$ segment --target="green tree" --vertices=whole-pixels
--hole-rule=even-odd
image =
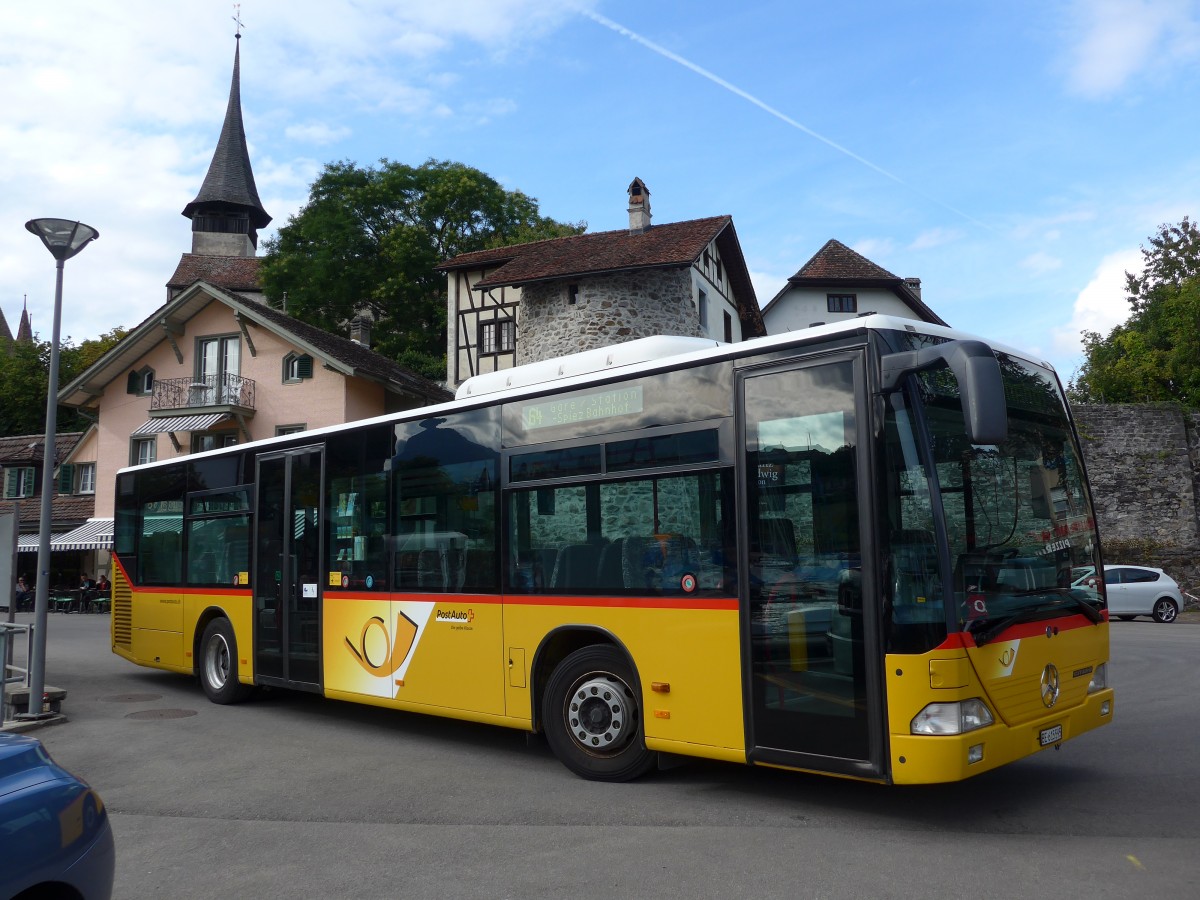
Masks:
[[[378,168],[362,168],[350,162],[329,163],[310,188],[309,203],[266,243],[261,275],[265,293],[276,306],[285,304],[287,313],[336,334],[346,334],[348,322],[364,308],[374,317],[372,348],[431,378],[441,380],[445,374],[446,320],[445,277],[433,267],[458,253],[583,232],[586,223],[561,223],[540,215],[536,200],[518,191],[508,191],[486,174],[462,163],[430,160],[416,167],[384,160]]]
[[[7,352],[0,351],[0,436],[45,433],[45,408],[50,358],[50,342],[41,340],[35,335],[33,342],[14,342]],[[87,339],[77,346],[68,337],[59,345],[59,387],[64,386],[97,360],[127,334],[127,329],[118,326],[94,339]],[[90,421],[75,410],[59,406],[57,413],[57,427],[59,431],[77,431],[86,428]]]
[[[1142,250],[1144,265],[1141,274],[1125,273],[1131,317],[1105,336],[1091,331],[1082,332],[1086,359],[1069,387],[1073,400],[1084,402],[1139,402],[1172,401],[1191,407],[1200,407],[1200,232],[1186,216],[1179,225],[1163,225]]]
[[[1137,312],[1163,294],[1182,289],[1185,283],[1200,276],[1200,228],[1185,216],[1179,225],[1163,224],[1155,235],[1149,238],[1150,247],[1141,246],[1144,264],[1141,274],[1126,273],[1126,286],[1132,308]]]

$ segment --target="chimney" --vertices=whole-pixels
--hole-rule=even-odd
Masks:
[[[650,200],[650,193],[640,178],[635,178],[628,187],[629,203],[628,207],[629,221],[629,232],[634,235],[643,233],[650,228],[651,221]]]
[[[370,313],[364,310],[355,316],[350,322],[350,330],[349,334],[350,340],[361,345],[365,348],[369,349],[371,345],[371,327],[373,320]]]
[[[921,299],[921,279],[914,277],[908,277],[903,279],[906,287],[919,299]]]

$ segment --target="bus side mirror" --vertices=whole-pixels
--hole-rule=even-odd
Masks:
[[[999,365],[991,348],[982,342],[971,340],[957,340],[917,350],[888,354],[881,359],[881,392],[886,394],[898,390],[905,375],[931,368],[943,363],[949,366],[959,385],[967,436],[973,445],[1000,444],[1008,438],[1008,423],[1003,383]]]

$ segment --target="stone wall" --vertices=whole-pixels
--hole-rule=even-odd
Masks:
[[[575,303],[569,303],[567,282],[555,281],[523,286],[521,300],[521,333],[518,340],[516,361],[518,365],[655,335],[702,336],[692,294],[691,281],[688,267],[665,270],[650,270],[584,278],[570,282],[578,288]]]
[[[1169,404],[1110,404],[1073,406],[1088,471],[1106,563],[1146,564],[1162,567],[1178,581],[1184,590],[1200,596],[1200,414]]]

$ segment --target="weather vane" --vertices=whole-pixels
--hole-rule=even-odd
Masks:
[[[240,17],[240,3],[234,3],[235,14],[232,18],[236,24],[236,30],[235,37],[240,39],[241,33],[243,26]]]

